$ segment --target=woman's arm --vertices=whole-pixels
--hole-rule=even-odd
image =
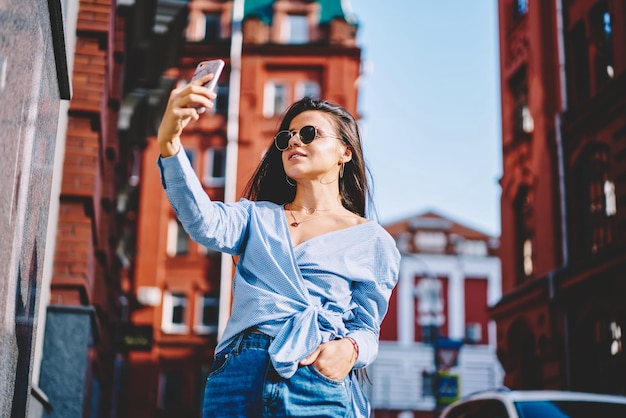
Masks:
[[[387,311],[391,294],[398,280],[400,255],[391,236],[384,236],[379,240],[373,256],[370,262],[375,276],[373,280],[355,281],[352,294],[352,300],[358,306],[354,312],[354,317],[345,324],[349,330],[348,336],[352,338],[358,345],[358,357],[355,363],[354,368],[363,368],[372,363],[378,354],[378,349],[380,325]]]
[[[234,255],[239,254],[245,241],[252,203],[246,200],[235,203],[212,202],[204,190],[182,147],[178,154],[168,158],[159,158],[158,163],[161,170],[161,180],[169,200],[185,230],[193,240],[215,251],[219,251]]]
[[[161,153],[158,163],[161,173],[161,180],[169,200],[184,228],[193,240],[213,250],[226,252],[230,254],[238,254],[244,241],[249,215],[249,204],[242,203],[229,205],[219,202],[212,202],[204,190],[182,147],[180,135],[190,122],[198,119],[200,115],[196,109],[200,107],[210,108],[214,106],[215,93],[202,85],[213,78],[212,73],[171,92],[158,132],[158,142]]]

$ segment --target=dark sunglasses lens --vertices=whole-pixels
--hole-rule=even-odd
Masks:
[[[291,137],[291,133],[287,131],[281,131],[276,135],[275,139],[275,143],[277,147],[279,150],[283,150],[287,149],[289,145],[289,141]]]
[[[302,127],[299,133],[300,138],[303,143],[306,144],[310,144],[315,138],[316,134],[316,130],[314,126],[307,125],[307,126]]]

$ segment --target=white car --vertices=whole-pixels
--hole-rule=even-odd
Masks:
[[[440,414],[438,418],[609,418],[626,417],[626,396],[562,391],[550,391],[546,390],[534,391],[491,390],[477,393],[467,396],[446,407]]]

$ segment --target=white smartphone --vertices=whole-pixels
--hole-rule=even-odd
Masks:
[[[203,61],[198,64],[193,75],[192,80],[193,81],[204,76],[212,73],[214,76],[211,80],[203,85],[204,87],[208,88],[214,92],[218,80],[220,76],[225,65],[224,61],[220,59],[213,60]],[[202,113],[207,110],[203,107],[198,107],[198,112]]]

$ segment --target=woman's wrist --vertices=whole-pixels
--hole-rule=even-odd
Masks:
[[[175,155],[179,152],[180,148],[180,138],[173,138],[175,139],[164,141],[159,141],[160,153],[162,158],[166,158]]]
[[[354,363],[357,361],[359,353],[359,349],[358,344],[352,337],[345,337],[352,345],[354,353],[353,355],[352,362]]]

